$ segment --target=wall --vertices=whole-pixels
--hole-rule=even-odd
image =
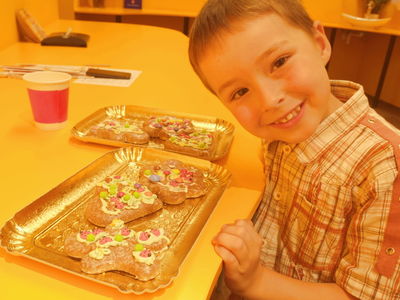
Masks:
[[[346,30],[338,30],[336,36],[331,59],[328,70],[331,78],[336,79],[344,79],[354,81],[363,85],[366,93],[371,96],[375,94],[390,37],[389,35],[363,32]],[[400,107],[400,89],[398,89],[400,82],[400,37],[397,37],[381,95],[381,100],[396,106]],[[329,29],[327,31],[329,36]]]
[[[32,14],[42,26],[44,26],[58,19],[58,7],[57,0],[46,0],[44,5],[44,0],[8,0],[6,1],[2,1],[2,6],[0,12],[0,22],[2,30],[0,37],[0,49],[2,49],[13,43],[18,42],[18,34],[17,27],[15,19],[15,11],[21,8],[24,8]]]

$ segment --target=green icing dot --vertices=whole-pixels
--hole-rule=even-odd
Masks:
[[[127,201],[130,200],[131,196],[130,194],[126,194],[123,196],[123,200]]]
[[[108,193],[105,191],[101,191],[103,192],[100,192],[99,196],[100,194],[100,198],[105,199],[108,197]]]
[[[130,126],[127,122],[124,126],[125,128],[129,128]]]
[[[145,247],[141,244],[135,244],[134,249],[134,251],[142,251],[144,248]]]
[[[145,170],[144,173],[146,175],[151,175],[152,173],[152,171],[150,170]]]
[[[133,192],[134,197],[138,199],[140,197],[140,193],[135,191],[134,194]]]
[[[116,194],[117,190],[117,186],[115,185],[110,185],[109,189],[109,193],[113,195]]]
[[[115,234],[114,240],[118,242],[122,242],[124,239],[122,235],[118,234],[116,236]]]
[[[90,242],[96,241],[95,240],[95,235],[93,234],[88,234],[86,240]]]

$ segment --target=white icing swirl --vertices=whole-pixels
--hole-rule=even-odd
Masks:
[[[97,248],[88,253],[89,257],[99,260],[103,259],[105,255],[107,255],[111,253],[111,250],[107,248]]]

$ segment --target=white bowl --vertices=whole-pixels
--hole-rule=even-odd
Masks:
[[[354,25],[366,27],[379,27],[384,25],[388,23],[391,19],[392,18],[380,18],[376,19],[364,18],[353,16],[345,13],[341,13],[345,20]]]

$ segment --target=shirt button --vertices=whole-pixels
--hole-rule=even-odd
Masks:
[[[386,252],[387,255],[393,255],[395,253],[395,249],[392,247],[388,247],[390,248],[387,248],[385,252]]]
[[[274,199],[279,200],[280,200],[282,196],[280,192],[278,191],[274,191],[273,194]]]
[[[292,150],[290,146],[286,145],[282,147],[282,149],[285,154],[289,154]]]

